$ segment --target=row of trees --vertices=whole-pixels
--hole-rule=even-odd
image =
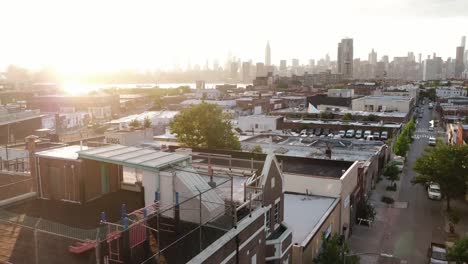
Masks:
[[[148,118],[150,117],[146,116],[143,121],[143,123],[142,123],[138,120],[137,119],[133,119],[129,124],[129,126],[136,129],[137,128],[142,128],[140,127],[146,128],[150,128],[152,124],[152,121]]]
[[[394,150],[395,154],[401,156],[405,156],[409,149],[409,144],[410,146],[412,136],[414,133],[416,129],[416,125],[414,119],[411,119],[403,128],[395,143]]]
[[[445,195],[447,211],[451,211],[450,203],[451,199],[465,195],[467,188],[466,184],[468,181],[468,145],[449,145],[438,142],[435,148],[427,148],[423,154],[416,161],[414,165],[414,169],[418,174],[412,181],[413,184],[420,184],[426,186],[429,182],[434,182],[440,184],[441,192]]]

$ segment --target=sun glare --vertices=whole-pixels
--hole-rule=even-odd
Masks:
[[[67,81],[62,85],[64,92],[65,92],[70,95],[76,95],[85,94],[89,92],[90,91],[88,85],[86,84],[75,81]]]

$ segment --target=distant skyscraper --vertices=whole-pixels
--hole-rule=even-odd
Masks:
[[[456,52],[455,69],[455,77],[457,78],[461,78],[464,70],[465,69],[464,62],[464,54],[465,48],[462,46],[460,46],[456,48]]]
[[[466,46],[465,47],[466,43],[466,36],[462,36],[461,41],[461,46],[465,48]]]
[[[292,59],[292,67],[296,68],[299,67],[299,59]]]
[[[265,64],[260,62],[258,63],[256,63],[256,77],[266,77],[266,73]]]
[[[370,53],[368,58],[369,64],[374,65],[376,65],[377,61],[377,54],[374,50],[373,48],[371,52],[372,53]]]
[[[287,70],[287,61],[285,60],[280,60],[280,66],[279,68],[280,76],[286,76]]]
[[[314,59],[310,59],[309,62],[309,66],[313,68],[314,66],[315,68],[315,60]]]
[[[234,82],[235,81],[236,81],[238,77],[238,66],[239,66],[237,62],[231,62],[230,72],[230,76]]]
[[[414,62],[415,60],[415,56],[413,52],[408,52],[408,53],[407,57],[409,62]]]
[[[443,63],[440,57],[435,57],[431,60],[429,56],[424,62],[423,73],[423,79],[424,81],[433,80],[440,80],[442,77],[442,65]]]
[[[269,42],[268,40],[265,52],[265,64],[266,66],[270,66],[271,64],[271,51]]]
[[[243,62],[242,65],[242,82],[245,83],[250,83],[251,81],[250,68],[251,70],[251,63],[249,62]]]
[[[344,78],[352,79],[353,75],[353,39],[349,38],[345,38],[347,39],[342,39],[342,40],[338,45],[338,54],[337,59],[338,73],[342,74]]]
[[[422,62],[422,55],[420,52],[418,55],[418,63],[421,64]]]

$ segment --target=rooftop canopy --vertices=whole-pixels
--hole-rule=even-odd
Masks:
[[[159,171],[164,168],[174,164],[180,165],[181,162],[186,161],[190,161],[190,157],[187,155],[157,151],[150,149],[134,147],[130,147],[121,145],[111,145],[102,147],[95,148],[78,152],[79,158],[106,162],[146,170]]]

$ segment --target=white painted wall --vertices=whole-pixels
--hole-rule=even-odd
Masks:
[[[306,189],[311,194],[316,195],[332,197],[339,198],[341,189],[341,183],[338,178],[334,178],[307,176],[302,175],[283,172],[284,180],[284,187],[286,192],[292,192],[306,194]]]
[[[158,191],[159,185],[158,186],[159,179],[158,181],[159,175],[155,172],[151,171],[143,170],[142,175],[142,186],[144,187],[145,205],[146,206],[147,206],[154,203],[154,194],[157,189]]]

